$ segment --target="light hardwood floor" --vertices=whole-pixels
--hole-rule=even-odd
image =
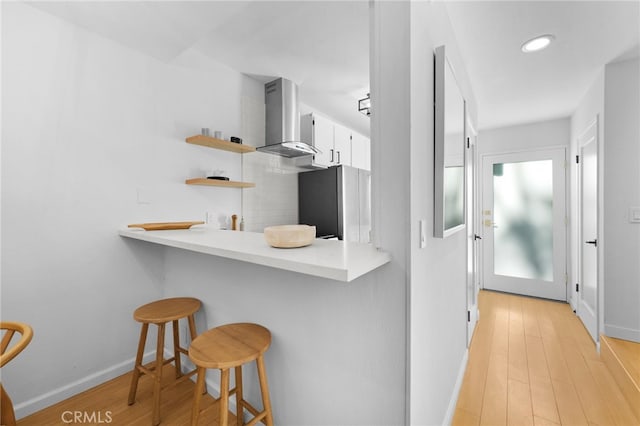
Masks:
[[[601,335],[601,358],[615,379],[629,403],[637,418],[640,419],[640,343],[632,342]]]
[[[623,365],[630,379],[636,384],[640,384],[640,344],[635,343],[628,341],[610,337],[606,337],[607,344],[608,344],[612,351],[616,353],[620,363]]]
[[[479,296],[480,318],[470,347],[469,360],[452,425],[587,425],[640,425],[631,408],[611,374],[600,358],[590,337],[568,304],[482,290]]]
[[[453,421],[453,425],[602,425],[640,425],[611,374],[596,352],[594,344],[578,319],[567,304],[499,293],[482,291],[479,296],[481,319],[477,326],[470,350],[469,361]],[[113,425],[139,425],[148,426],[151,422],[151,380],[147,377],[141,378],[135,405],[127,406],[127,398],[131,374],[127,374],[20,420],[18,426],[64,425],[62,417],[65,412],[101,413],[104,421],[108,411]],[[162,425],[189,425],[194,383],[188,381],[162,392]],[[205,395],[202,404],[203,409],[199,424],[217,424],[217,404],[209,395]],[[167,365],[163,380],[168,381],[173,377],[171,366]]]
[[[127,403],[131,374],[128,373],[24,418],[17,422],[17,426],[39,426],[81,424],[104,424],[134,426],[149,426],[152,422],[152,381],[150,377],[142,376],[139,383],[135,403],[129,407]],[[165,389],[161,393],[161,425],[190,425],[193,393],[196,384],[189,380]],[[209,394],[203,395],[198,425],[218,425],[218,404]],[[174,379],[173,365],[165,365],[163,372],[163,386]],[[235,416],[229,413],[229,424],[235,424]],[[76,415],[80,416],[74,421]]]

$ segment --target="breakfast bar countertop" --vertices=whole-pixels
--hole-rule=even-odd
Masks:
[[[305,247],[288,249],[274,248],[268,245],[262,233],[239,231],[217,230],[206,227],[195,227],[184,230],[170,230],[148,231],[140,229],[123,229],[118,232],[121,236],[167,246],[261,265],[345,282],[349,282],[389,262],[391,255],[377,249],[370,244],[333,240],[315,239],[311,245]]]

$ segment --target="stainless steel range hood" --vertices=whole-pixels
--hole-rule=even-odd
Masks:
[[[298,92],[297,86],[291,81],[284,78],[280,78],[265,84],[266,122],[266,142],[264,147],[257,147],[259,151],[291,158],[305,156],[309,156],[319,153],[317,149],[300,140],[300,126]]]

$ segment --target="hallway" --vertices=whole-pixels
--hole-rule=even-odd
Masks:
[[[480,317],[470,349],[468,363],[452,425],[636,425],[640,424],[606,366],[601,360],[589,335],[568,304],[482,290],[479,295]]]

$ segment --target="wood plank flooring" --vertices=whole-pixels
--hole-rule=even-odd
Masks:
[[[623,366],[630,378],[636,385],[640,384],[640,344],[628,341],[605,336],[606,342],[619,359],[619,361]]]
[[[601,358],[611,373],[626,399],[630,404],[635,416],[640,419],[640,343],[631,342],[606,336],[601,336]]]
[[[150,426],[152,421],[152,381],[150,377],[142,376],[139,383],[135,403],[129,407],[127,403],[131,374],[128,373],[24,418],[17,422],[17,426],[39,426],[81,424],[105,424],[135,426]],[[188,380],[165,389],[161,393],[161,425],[190,425],[192,401],[195,384]],[[218,411],[218,403],[207,393],[202,399],[198,425],[217,425],[219,416]],[[175,379],[173,364],[168,364],[163,371],[163,387]],[[229,413],[229,424],[236,424],[235,415]],[[75,415],[80,416],[74,421]]]
[[[480,316],[470,349],[468,364],[453,420],[453,425],[515,425],[519,426],[564,425],[606,426],[613,425],[640,425],[639,421],[611,374],[600,358],[590,337],[568,304],[481,290],[479,297]]]
[[[639,421],[610,372],[596,352],[595,346],[583,326],[567,304],[493,292],[481,291],[479,297],[481,318],[477,326],[470,350],[469,360],[452,425],[514,425],[521,426],[566,425],[579,426],[640,425]],[[116,425],[151,425],[152,381],[147,377],[141,377],[135,405],[127,406],[127,398],[131,374],[126,374],[18,421],[18,426],[40,426],[69,424],[70,414],[64,412],[79,412],[96,416],[91,424],[108,423]],[[190,421],[194,382],[188,381],[162,391],[161,400],[162,425],[187,425]],[[205,395],[202,402],[202,411],[199,424],[218,424],[217,404],[211,396]],[[166,365],[163,381],[169,383],[173,378],[172,366]],[[230,413],[230,423],[236,419]],[[107,412],[111,421],[107,422]]]

